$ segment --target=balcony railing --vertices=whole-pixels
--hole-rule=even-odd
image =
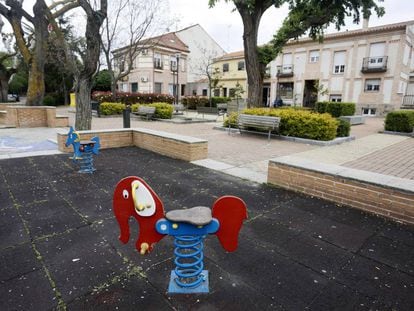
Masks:
[[[378,56],[376,57],[367,57],[363,59],[363,63],[362,65],[361,72],[366,73],[371,73],[386,72],[387,70],[387,63],[388,57],[386,56]]]
[[[401,108],[406,109],[413,109],[414,107],[414,95],[404,95],[403,100],[403,102]]]
[[[163,65],[162,62],[156,61],[154,61],[154,69],[158,69],[161,70],[163,69]]]
[[[288,65],[277,66],[277,72],[276,76],[279,77],[292,77],[294,74],[293,68],[293,64],[286,64]]]

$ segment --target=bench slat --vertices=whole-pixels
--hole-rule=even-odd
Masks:
[[[279,129],[280,121],[280,117],[263,116],[240,114],[238,120],[238,126],[241,134],[241,127],[253,127],[266,129],[269,131],[268,135],[268,139],[270,139],[270,136],[271,130],[277,130]]]

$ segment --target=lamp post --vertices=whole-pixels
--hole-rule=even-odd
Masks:
[[[179,65],[180,53],[176,53],[175,55],[176,59],[176,84],[176,92],[175,96],[176,96],[175,100],[175,104],[178,105],[179,96],[178,91],[179,93]]]

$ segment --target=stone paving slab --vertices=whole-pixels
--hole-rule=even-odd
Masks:
[[[91,175],[78,174],[76,166],[71,163],[66,155],[41,156],[0,161],[0,195],[10,203],[0,206],[0,259],[4,268],[0,270],[0,310],[45,310],[67,308],[71,310],[127,310],[144,308],[148,310],[308,310],[348,309],[411,310],[413,305],[414,276],[412,263],[414,227],[401,225],[352,209],[337,206],[333,203],[265,185],[250,182],[219,172],[132,147],[104,150],[96,159],[96,172]],[[125,246],[116,239],[119,233],[117,223],[111,213],[111,197],[115,185],[123,176],[136,175],[147,181],[163,200],[166,210],[201,205],[211,206],[216,198],[225,194],[237,195],[244,199],[249,209],[249,218],[241,231],[238,251],[226,254],[214,236],[208,236],[205,245],[206,267],[210,272],[210,293],[202,295],[170,295],[166,294],[169,272],[172,268],[172,238],[164,238],[149,256],[140,256],[133,246],[139,228],[131,220],[131,241]]]

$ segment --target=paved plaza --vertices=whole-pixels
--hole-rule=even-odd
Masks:
[[[265,136],[233,133],[214,129],[223,119],[211,117],[210,122],[186,124],[132,120],[131,126],[158,130],[208,139],[208,159],[187,163],[133,147],[103,150],[95,160],[97,171],[92,175],[78,174],[76,166],[53,146],[57,130],[65,133],[68,129],[0,129],[0,258],[3,268],[0,273],[0,310],[107,310],[141,308],[152,310],[287,310],[412,310],[414,285],[414,228],[332,203],[266,185],[267,164],[269,159],[290,155],[414,180],[413,138],[377,133],[383,129],[383,119],[371,118],[363,125],[351,127],[356,140],[339,145],[322,147],[272,138],[269,143]],[[213,235],[207,238],[205,252],[205,264],[210,273],[210,293],[206,295],[167,295],[167,288],[172,262],[172,239],[164,238],[149,256],[140,256],[134,247],[134,238],[125,246],[118,241],[119,229],[112,212],[112,193],[117,182],[128,174],[143,177],[163,200],[166,210],[202,205],[211,206],[217,197],[227,194],[239,196],[248,204],[249,219],[241,230],[239,249],[234,253],[225,253]],[[122,128],[122,117],[99,118],[93,117],[93,129]],[[60,108],[60,114],[68,114],[72,125],[74,116],[67,108]],[[137,235],[137,226],[131,221],[133,237]]]
[[[79,174],[66,154],[0,160],[0,196],[2,204],[0,210],[0,259],[3,267],[0,273],[0,310],[49,310],[59,308],[73,310],[130,310],[135,308],[150,310],[312,310],[411,310],[414,303],[414,231],[412,227],[400,225],[350,208],[338,207],[332,203],[261,184],[254,183],[182,161],[164,157],[139,148],[104,149],[96,160],[97,171],[92,175]],[[238,250],[234,253],[225,253],[214,235],[206,239],[205,264],[210,273],[210,293],[194,295],[170,295],[166,293],[170,271],[173,267],[171,238],[162,239],[149,256],[140,256],[133,246],[138,227],[131,220],[132,240],[125,246],[118,241],[119,229],[112,212],[112,191],[122,176],[140,175],[160,196],[167,210],[200,205],[211,206],[217,197],[227,194],[240,196],[248,206],[249,219],[242,228]]]

